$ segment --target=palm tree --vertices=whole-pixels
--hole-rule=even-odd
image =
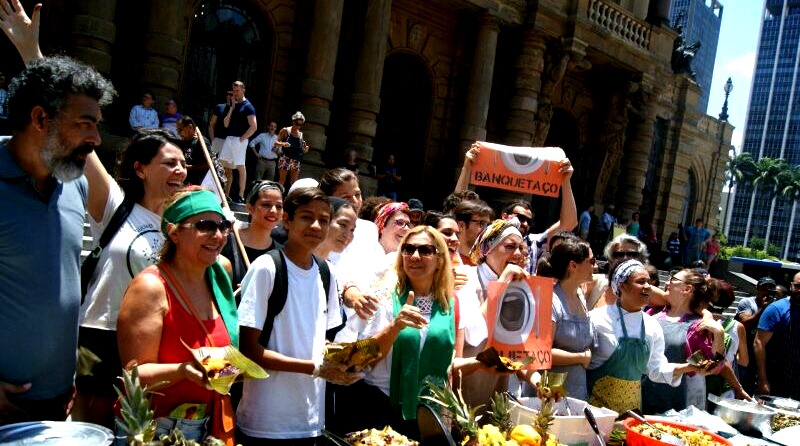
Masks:
[[[725,215],[722,217],[727,217],[731,211],[731,199],[735,193],[734,189],[736,185],[751,181],[755,173],[755,162],[749,152],[744,152],[729,158],[726,169],[726,180],[729,184],[728,189],[728,194]],[[730,218],[725,218],[723,226],[726,236],[729,230]]]
[[[765,238],[765,249],[768,247],[772,221],[774,214],[774,209],[778,190],[778,177],[780,173],[789,169],[788,165],[784,159],[775,159],[768,157],[762,157],[756,163],[756,175],[752,182],[754,186],[754,192],[749,215],[746,230],[743,246],[747,246],[755,196],[758,190],[766,193],[771,199],[771,203],[770,212],[767,224]]]
[[[781,182],[782,182],[781,195],[786,198],[792,203],[792,207],[789,224],[787,232],[787,237],[783,252],[782,258],[787,259],[790,246],[795,217],[795,213],[798,199],[800,199],[800,165],[794,166],[788,174],[782,175]]]

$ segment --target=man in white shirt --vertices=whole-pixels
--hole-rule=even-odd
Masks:
[[[276,176],[278,155],[275,148],[275,143],[278,139],[276,134],[277,126],[276,122],[270,121],[265,132],[259,134],[256,138],[252,139],[248,145],[253,151],[257,157],[256,174],[256,181],[263,180],[274,181]]]

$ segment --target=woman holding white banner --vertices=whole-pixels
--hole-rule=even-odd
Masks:
[[[567,372],[565,387],[569,396],[585,401],[588,397],[586,374],[585,369],[589,366],[592,356],[591,350],[596,344],[596,334],[588,315],[588,311],[584,302],[581,285],[593,280],[593,270],[595,259],[587,242],[573,239],[565,239],[554,247],[550,257],[542,261],[557,281],[553,289],[552,311],[553,331],[552,362],[552,372]]]

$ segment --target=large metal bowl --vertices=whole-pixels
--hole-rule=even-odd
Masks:
[[[765,435],[771,434],[770,422],[775,414],[774,410],[759,404],[741,400],[721,398],[715,402],[716,405],[715,414],[721,418],[727,423],[743,433],[758,431]]]

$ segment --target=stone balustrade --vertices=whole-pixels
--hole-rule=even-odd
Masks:
[[[588,6],[588,17],[589,21],[627,41],[645,50],[649,48],[651,29],[649,24],[634,17],[629,13],[621,9],[617,6],[602,0],[590,0]]]

